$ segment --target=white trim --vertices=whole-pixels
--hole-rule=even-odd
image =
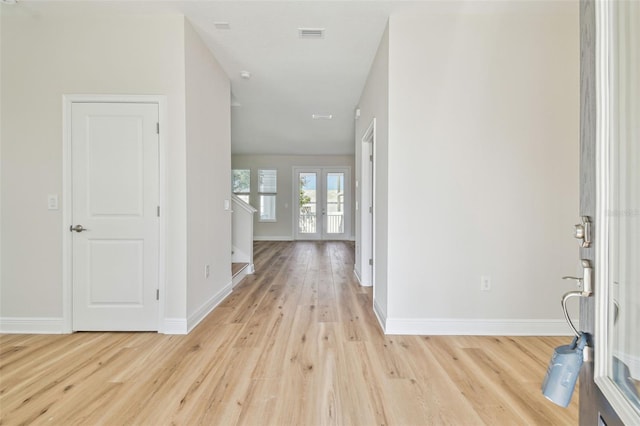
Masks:
[[[256,241],[293,241],[293,237],[291,236],[255,236],[254,234],[253,240]]]
[[[375,299],[375,287],[374,283],[375,271],[375,228],[374,224],[375,210],[375,166],[376,156],[375,152],[376,146],[376,120],[375,116],[361,138],[361,150],[360,167],[361,165],[359,210],[357,213],[360,219],[360,257],[358,261],[362,278],[361,285],[374,287],[374,301]],[[369,259],[373,260],[373,266],[369,267]],[[369,161],[369,155],[373,155],[373,162]],[[369,205],[372,209],[372,213],[369,213]],[[370,182],[369,178],[370,174],[372,178]]]
[[[425,319],[387,318],[384,329],[386,334],[397,335],[485,335],[508,336],[572,336],[573,332],[564,320],[542,320],[476,319]],[[377,311],[374,303],[374,310],[377,316],[381,316]]]
[[[244,278],[246,276],[255,272],[254,265],[255,264],[249,264],[239,272],[232,278],[232,288],[235,289],[235,288]]]
[[[184,335],[188,334],[187,320],[183,318],[164,318],[161,328],[162,329],[161,333],[165,334],[180,335]]]
[[[63,312],[62,321],[62,333],[69,333],[73,332],[72,321],[72,243],[71,234],[68,230],[72,217],[72,203],[71,196],[72,192],[71,145],[71,108],[73,103],[146,103],[158,105],[158,119],[160,127],[159,138],[159,202],[161,213],[159,220],[159,257],[158,261],[159,273],[158,278],[159,294],[158,317],[158,332],[166,332],[167,320],[171,330],[174,326],[171,319],[164,318],[165,308],[166,282],[166,214],[162,214],[166,210],[167,191],[166,178],[167,138],[168,132],[166,127],[167,119],[167,97],[163,95],[107,95],[67,94],[62,96],[63,125],[62,130],[63,145],[62,150],[63,155],[62,162],[63,175],[62,204],[62,299]]]
[[[206,316],[210,313],[227,297],[231,294],[232,290],[232,282],[230,282],[207,301],[199,308],[188,317],[187,322],[187,333],[191,332]]]
[[[237,206],[242,209],[251,214],[256,213],[258,210],[250,204],[246,202],[235,194],[232,194],[232,201],[236,203],[236,207]]]
[[[60,317],[53,317],[49,318],[45,317],[38,317],[34,318],[24,317],[2,317],[0,320],[0,333],[15,334],[63,334],[67,333],[64,326],[64,318]]]
[[[609,213],[611,208],[609,204],[610,186],[610,165],[609,150],[611,146],[611,114],[614,109],[611,98],[611,87],[618,82],[620,92],[625,93],[624,81],[616,82],[618,69],[612,69],[611,61],[615,60],[614,33],[615,29],[612,21],[614,12],[613,8],[618,4],[614,1],[604,0],[595,2],[596,26],[596,91],[595,96],[597,101],[596,112],[597,129],[596,138],[596,231],[595,258],[596,284],[595,293],[594,380],[604,396],[624,424],[640,424],[640,414],[611,377],[612,365],[612,356],[610,344],[609,326],[612,316],[610,311],[609,266]]]
[[[380,326],[385,334],[387,334],[386,328],[385,325],[387,321],[386,315],[385,315],[375,299],[374,298],[373,305],[373,310],[376,317]]]

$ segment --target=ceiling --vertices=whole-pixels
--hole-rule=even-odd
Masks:
[[[236,0],[156,1],[152,0],[124,1],[102,1],[19,0],[14,6],[3,5],[3,9],[11,8],[11,13],[26,13],[36,16],[42,13],[81,16],[88,14],[148,13],[155,14],[178,13],[185,15],[206,43],[231,80],[231,133],[233,153],[271,154],[354,154],[354,115],[357,104],[391,11],[417,2],[405,1],[356,0],[336,1],[320,0],[250,1]],[[322,39],[300,39],[297,32],[300,27],[325,29]],[[313,114],[332,115],[331,119],[313,120]],[[228,22],[229,29],[216,29],[215,22]],[[241,79],[240,71],[250,71],[251,79]]]
[[[232,154],[280,154],[341,155],[354,153],[354,122],[355,110],[380,41],[390,15],[399,11],[413,13],[415,9],[428,9],[430,13],[442,12],[450,9],[485,10],[484,3],[505,4],[501,1],[461,0],[421,0],[415,1],[393,0],[283,0],[279,1],[209,0],[174,1],[139,0],[74,1],[58,0],[19,0],[15,6],[2,5],[4,11],[11,9],[11,13],[72,15],[76,16],[133,13],[156,14],[184,14],[193,25],[231,79],[231,124]],[[324,28],[324,37],[320,39],[301,39],[298,35],[298,28]],[[331,119],[313,120],[313,114],[331,115]],[[242,79],[240,71],[249,71],[252,78]],[[228,29],[217,29],[215,23],[228,23]]]
[[[184,13],[194,25],[230,78],[232,90],[232,152],[260,154],[354,154],[354,118],[355,110],[389,15],[389,4],[381,2],[351,1],[334,2],[306,1],[260,1],[256,2],[200,2],[185,5]],[[324,37],[319,39],[303,39],[298,37],[298,28],[324,28]],[[229,22],[229,29],[216,29],[214,22]],[[244,70],[251,72],[251,79],[243,79],[239,73]],[[312,119],[314,114],[333,117],[330,119]]]

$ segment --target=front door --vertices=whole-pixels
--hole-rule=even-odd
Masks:
[[[601,425],[640,424],[640,336],[638,329],[640,318],[640,131],[639,123],[640,111],[640,3],[631,1],[581,1],[581,215],[590,217],[595,226],[589,247],[581,247],[581,258],[591,261],[595,281],[594,296],[581,300],[580,328],[589,335],[594,351],[593,360],[584,364],[580,377],[580,425]]]
[[[72,233],[72,254],[73,330],[111,330],[158,330],[159,230],[159,164],[158,105],[139,103],[93,103],[75,102],[71,104],[72,223],[68,231]]]
[[[294,168],[294,182],[298,182],[298,191],[296,191],[296,215],[295,222],[297,239],[314,239],[337,240],[348,239],[350,230],[350,195],[349,168]]]

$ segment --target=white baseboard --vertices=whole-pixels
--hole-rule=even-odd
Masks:
[[[485,335],[508,336],[569,336],[573,335],[572,331],[564,320],[532,320],[454,319],[399,319],[387,318],[384,327],[385,334],[396,335]],[[376,315],[380,317],[377,311]]]
[[[232,279],[232,288],[235,288],[242,280],[245,276],[249,274],[253,274],[255,272],[255,268],[253,263],[248,265],[243,269],[235,276]]]
[[[355,266],[353,272],[360,285],[362,285],[362,284],[359,271]]]
[[[0,333],[13,334],[66,334],[64,327],[64,318],[48,317],[35,318],[19,317],[2,317],[0,320]]]
[[[385,325],[387,321],[386,315],[383,312],[376,300],[374,300],[373,307],[374,313],[383,331],[386,335]]]
[[[188,334],[188,330],[187,321],[185,318],[165,318],[163,322],[162,330],[159,330],[159,333],[166,334],[172,334],[181,335]]]
[[[254,234],[254,238],[253,236],[254,241],[293,241],[293,237],[291,236],[255,236]]]
[[[207,301],[198,309],[188,317],[187,324],[187,334],[192,330],[217,306],[231,293],[232,289],[232,282],[230,282]]]

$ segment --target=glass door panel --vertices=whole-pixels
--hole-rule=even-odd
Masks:
[[[328,236],[336,234],[344,234],[345,230],[345,223],[344,218],[345,208],[344,204],[345,192],[345,172],[325,172],[326,181],[325,199],[326,225],[325,229]]]
[[[319,233],[318,226],[318,172],[298,172],[297,175],[299,185],[298,200],[298,207],[297,234],[303,238],[317,237]]]

